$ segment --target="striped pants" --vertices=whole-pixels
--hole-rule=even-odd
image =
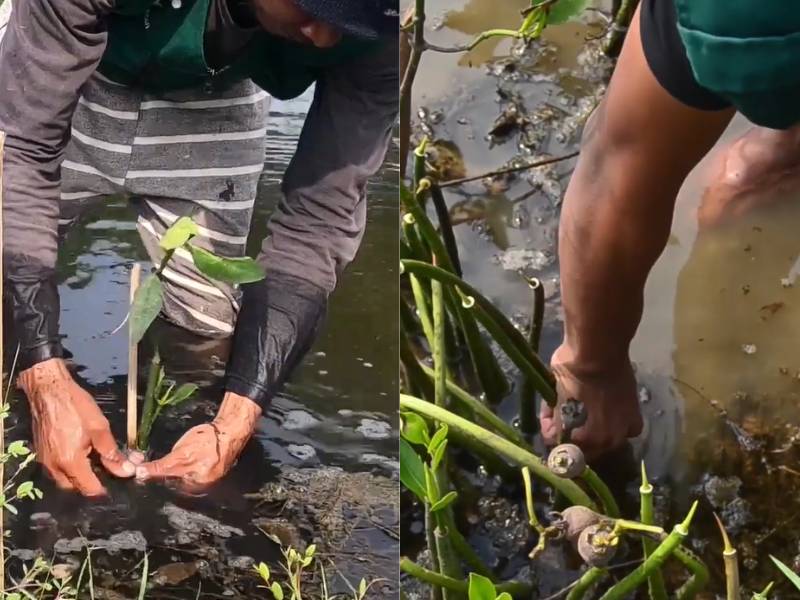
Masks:
[[[154,95],[114,83],[97,72],[84,87],[72,121],[71,139],[62,166],[61,212],[62,224],[72,221],[80,211],[115,193],[134,199],[138,212],[137,228],[153,264],[160,264],[162,253],[158,243],[163,232],[180,216],[191,216],[199,226],[199,235],[192,242],[221,256],[236,257],[244,255],[257,188],[264,163],[269,96],[249,81],[242,81],[223,91],[187,90]],[[163,315],[171,322],[211,338],[231,335],[238,310],[238,289],[206,278],[196,268],[189,253],[179,248],[163,273],[165,290]]]

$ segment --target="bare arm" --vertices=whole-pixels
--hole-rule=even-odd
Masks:
[[[615,445],[637,431],[636,418],[628,424],[603,422],[602,411],[615,403],[635,403],[635,387],[628,357],[629,346],[641,318],[644,286],[650,270],[663,250],[669,235],[675,198],[686,175],[715,142],[732,116],[732,111],[709,112],[689,108],[671,97],[653,77],[642,51],[637,13],[604,101],[587,127],[579,160],[567,191],[561,217],[559,244],[562,296],[565,315],[565,340],[553,360],[562,395],[580,398],[588,406],[590,422],[576,433],[575,440],[583,437],[587,447]],[[543,421],[543,432],[551,424]]]

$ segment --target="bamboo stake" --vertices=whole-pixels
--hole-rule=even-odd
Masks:
[[[129,352],[127,390],[127,439],[128,447],[131,451],[137,448],[137,433],[138,415],[137,411],[138,403],[137,385],[138,367],[138,345],[130,336],[131,329],[129,317]],[[134,263],[130,276],[130,310],[132,310],[134,297],[139,286],[141,274],[141,265],[138,263]]]
[[[4,353],[3,340],[4,332],[2,320],[2,312],[3,284],[4,273],[3,266],[3,247],[4,243],[3,236],[3,166],[5,135],[4,131],[0,131],[0,369],[4,369]],[[0,597],[5,597],[5,549],[4,545],[5,539],[4,521],[2,513],[0,515]],[[5,441],[4,436],[5,422],[0,420],[0,453],[5,453]],[[5,485],[4,475],[4,465],[0,461],[0,490],[4,489]],[[5,386],[10,386],[10,381],[4,381]]]

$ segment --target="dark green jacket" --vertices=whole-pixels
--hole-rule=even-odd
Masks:
[[[228,82],[248,78],[276,98],[287,99],[299,96],[320,76],[324,69],[348,61],[375,48],[375,44],[346,37],[332,49],[321,49],[296,43],[262,32],[256,34],[240,57],[232,64],[217,70],[209,68],[204,58],[204,36],[211,0],[182,0],[179,8],[173,8],[169,1],[149,0],[121,0],[109,21],[108,44],[99,71],[120,83],[136,85],[152,91],[160,91],[207,85],[224,85]]]

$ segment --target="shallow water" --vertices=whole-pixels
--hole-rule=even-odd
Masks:
[[[397,468],[396,406],[397,390],[397,242],[397,150],[394,145],[381,173],[371,185],[367,232],[360,253],[343,278],[332,300],[326,326],[305,361],[261,421],[257,434],[230,475],[204,497],[186,498],[159,484],[139,486],[134,483],[108,481],[111,499],[94,504],[56,490],[37,469],[35,479],[45,492],[43,501],[20,503],[20,517],[11,520],[11,546],[28,558],[31,550],[39,550],[56,562],[75,562],[80,553],[68,541],[82,535],[95,544],[112,548],[93,552],[96,584],[133,596],[143,550],[151,551],[151,571],[161,568],[150,597],[194,598],[201,583],[200,596],[253,597],[257,593],[250,562],[277,559],[277,547],[258,527],[302,545],[318,541],[333,592],[348,591],[343,577],[357,585],[361,577],[388,579],[372,589],[388,593],[396,588]],[[65,346],[83,381],[110,419],[118,440],[124,440],[124,409],[127,366],[127,329],[109,335],[127,314],[129,265],[147,258],[133,225],[134,214],[123,202],[115,201],[85,217],[70,233],[60,255],[62,322]],[[168,376],[202,385],[196,399],[163,419],[153,432],[154,453],[163,454],[189,426],[209,419],[221,397],[220,378],[223,373],[228,344],[198,338],[161,322],[155,329]],[[294,102],[273,102],[268,154],[250,241],[250,255],[255,254],[265,233],[265,222],[278,197],[280,177],[292,155],[312,95],[308,93]],[[371,508],[346,497],[336,504],[343,485],[351,485],[355,476],[367,499],[371,490],[384,491]],[[29,436],[24,403],[16,403],[12,419],[12,437]],[[143,387],[149,349],[145,342],[140,359],[140,391]],[[328,526],[332,517],[346,519],[334,530]],[[314,483],[302,483],[312,473]]]
[[[648,280],[643,321],[631,350],[643,392],[640,396],[649,427],[643,438],[635,441],[625,463],[616,462],[602,471],[628,505],[633,507],[638,486],[636,460],[643,457],[658,488],[661,513],[678,519],[694,497],[703,500],[694,531],[694,549],[703,552],[719,587],[722,566],[720,546],[711,511],[720,511],[740,550],[743,582],[751,589],[779,577],[765,558],[769,551],[791,564],[797,552],[798,457],[794,444],[799,386],[797,357],[797,287],[783,287],[781,279],[795,276],[800,247],[796,234],[800,205],[790,202],[749,215],[727,226],[698,235],[695,212],[708,181],[710,165],[720,149],[750,126],[737,117],[717,147],[686,181],[678,200],[670,243]],[[464,163],[463,174],[474,175],[500,167],[517,156],[558,155],[577,146],[577,137],[563,124],[601,89],[603,66],[581,50],[590,27],[573,24],[546,30],[544,46],[537,45],[519,60],[510,57],[510,42],[489,43],[467,56],[425,53],[418,78],[414,112],[418,134],[454,143]],[[547,359],[561,338],[556,241],[558,203],[573,163],[563,163],[544,177],[535,172],[500,184],[476,182],[446,191],[466,277],[518,323],[527,326],[531,294],[517,271],[544,279],[547,298],[542,354]],[[519,12],[528,2],[498,3],[485,0],[439,2],[430,20],[440,27],[428,34],[429,41],[443,45],[465,43],[485,27],[516,27]],[[530,133],[519,127],[498,141],[486,136],[514,98],[528,113],[540,116]],[[488,556],[507,556],[512,533],[503,533],[513,518],[495,530],[476,524],[472,541]],[[563,560],[549,555],[537,569],[540,595],[551,594],[570,578]],[[504,497],[515,498],[513,490],[498,488],[498,506],[483,511],[485,519],[508,507]],[[740,479],[736,494],[720,499],[719,490],[729,475]],[[499,408],[507,419],[515,419],[519,399],[513,394]],[[558,117],[548,122],[544,109],[553,108]]]

